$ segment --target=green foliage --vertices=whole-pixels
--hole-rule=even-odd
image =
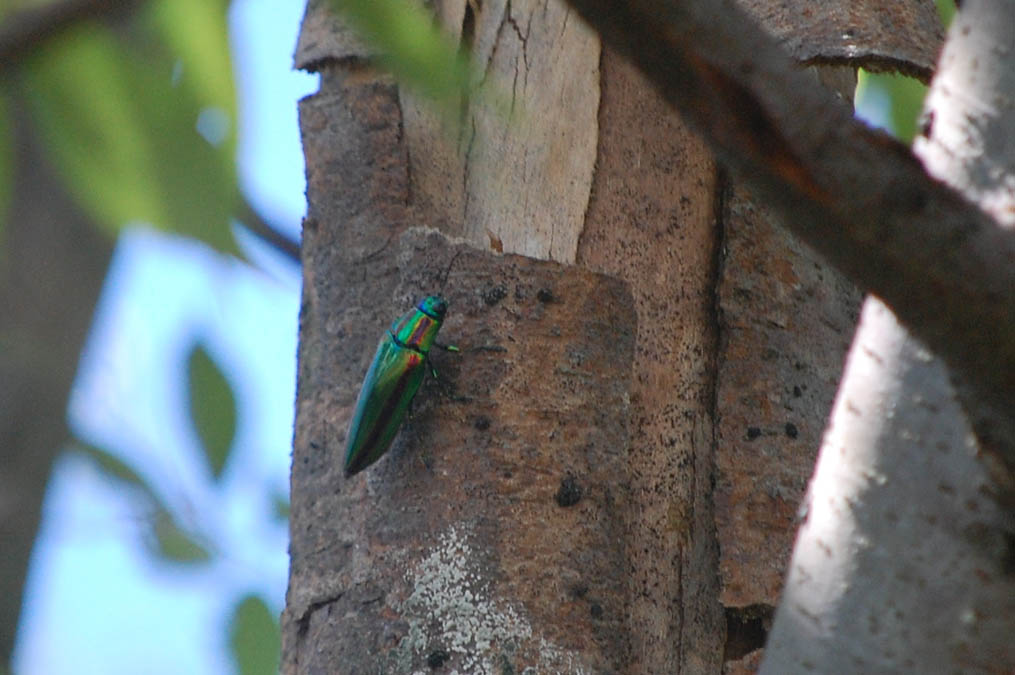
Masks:
[[[168,561],[179,563],[203,563],[211,560],[211,553],[203,546],[187,531],[180,527],[169,511],[160,508],[156,513],[152,523],[152,532],[154,536],[154,553]]]
[[[277,619],[262,599],[254,595],[247,595],[237,605],[234,611],[230,627],[230,643],[240,675],[273,675],[278,672],[281,647],[280,632]]]
[[[128,224],[142,222],[202,240],[223,251],[237,250],[228,223],[240,199],[235,173],[236,115],[224,5],[200,0],[163,0],[150,4],[130,26],[117,33],[97,22],[84,23],[50,43],[31,58],[23,80],[37,125],[51,157],[77,199],[105,229],[114,234]]]
[[[918,80],[895,74],[871,73],[861,69],[859,73],[856,101],[858,107],[864,105],[869,97],[885,96],[889,102],[890,129],[894,136],[905,143],[911,143],[917,132],[917,123],[928,88]]]
[[[178,61],[187,87],[194,91],[198,100],[204,105],[213,106],[226,113],[231,123],[235,121],[236,115],[235,91],[226,13],[228,3],[214,0],[165,0],[151,4],[151,32],[161,35],[169,55]],[[235,124],[226,140],[229,164],[233,163],[236,144]]]
[[[896,138],[908,144],[912,142],[917,132],[917,126],[928,87],[918,80],[897,74],[873,73],[860,69],[856,94],[856,103],[858,107],[865,105],[870,99],[885,98],[889,105],[889,129]],[[954,0],[936,0],[936,7],[943,24],[947,29],[953,18],[956,10]]]
[[[939,15],[942,21],[943,26],[947,28],[954,17],[956,10],[955,0],[936,0],[936,7]]]
[[[236,404],[231,388],[224,375],[203,347],[195,344],[188,357],[188,386],[190,415],[201,440],[204,454],[211,472],[215,479],[219,479],[226,464],[235,434],[237,421]]]
[[[453,109],[467,95],[476,81],[470,61],[435,24],[431,14],[420,5],[402,0],[331,0],[332,7],[346,18],[380,53],[380,59],[395,76],[428,98],[447,108]]]
[[[289,521],[291,505],[287,496],[276,492],[272,496],[272,507],[274,517],[281,521]]]

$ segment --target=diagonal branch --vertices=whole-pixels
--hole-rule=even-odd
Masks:
[[[1015,235],[928,175],[907,148],[854,120],[848,107],[833,99],[730,0],[569,0],[608,44],[630,58],[750,188],[781,216],[786,227],[867,290],[883,298],[906,325],[948,363],[954,375],[975,392],[976,405],[987,405],[999,421],[993,447],[1012,469],[1015,465],[1015,264]]]
[[[290,260],[298,265],[300,264],[300,243],[292,239],[274,225],[266,221],[256,209],[245,198],[241,205],[237,216],[240,222],[263,241]]]
[[[26,8],[6,15],[0,22],[0,70],[14,64],[46,40],[86,19],[123,14],[132,10],[141,4],[142,0],[60,0],[35,7]]]

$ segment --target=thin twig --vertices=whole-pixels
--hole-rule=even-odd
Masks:
[[[239,217],[240,222],[254,234],[298,265],[301,261],[300,252],[300,244],[289,237],[263,219],[254,207],[244,200],[241,206]]]

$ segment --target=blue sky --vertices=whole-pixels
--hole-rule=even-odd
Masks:
[[[277,613],[283,608],[288,560],[286,523],[273,516],[271,497],[288,495],[288,475],[295,391],[296,335],[300,285],[299,270],[244,236],[257,267],[220,257],[199,244],[138,227],[119,241],[71,398],[69,420],[77,435],[123,456],[149,480],[182,523],[196,531],[219,553],[211,564],[192,567],[162,563],[141,545],[147,522],[136,498],[77,454],[59,460],[46,494],[43,525],[33,556],[14,665],[20,675],[229,673],[235,669],[228,649],[228,619],[235,603],[248,592],[262,596]],[[292,55],[304,3],[289,0],[235,0],[229,14],[239,99],[239,173],[244,192],[266,218],[297,238],[305,207],[303,161],[297,124],[296,100],[317,89],[317,77],[291,71]],[[237,437],[222,482],[210,481],[187,413],[184,377],[186,355],[196,338],[206,345],[233,385],[239,411]]]

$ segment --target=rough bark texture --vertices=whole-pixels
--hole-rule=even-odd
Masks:
[[[340,477],[345,428],[365,362],[343,360],[338,341],[324,337],[341,325],[342,341],[375,341],[387,325],[358,320],[360,302],[371,301],[371,283],[328,288],[307,283],[302,317],[301,378],[293,477],[293,523],[291,550],[291,582],[285,620],[286,655],[283,672],[346,672],[409,673],[437,664],[460,672],[487,673],[534,668],[539,672],[610,672],[621,668],[628,652],[625,605],[623,532],[629,496],[626,462],[628,385],[636,322],[626,285],[608,277],[533,259],[485,253],[463,244],[451,245],[438,232],[413,229],[369,263],[368,275],[390,274],[394,287],[383,308],[392,317],[421,295],[441,288],[452,309],[441,336],[460,345],[462,354],[433,357],[442,379],[454,392],[441,394],[442,386],[424,386],[413,416],[386,458],[348,481]],[[343,228],[337,221],[317,228],[305,241],[305,250],[332,249]],[[308,282],[322,277],[331,261],[322,260],[308,269]]]
[[[776,225],[777,219],[750,199],[743,189],[732,190],[725,213],[725,252],[719,290],[721,339],[718,379],[718,480],[715,490],[717,527],[722,548],[721,569],[723,605],[730,608],[730,621],[771,617],[780,594],[796,528],[798,509],[808,483],[854,327],[861,296],[854,286]]]
[[[1015,357],[1015,332],[982,331],[981,326],[1010,325],[1015,308],[1015,237],[997,227],[991,218],[930,177],[906,149],[852,120],[849,110],[818,90],[731,1],[689,0],[685,2],[569,0],[609,43],[632,59],[694,127],[704,135],[718,154],[757,196],[777,212],[798,237],[866,289],[884,298],[907,326],[970,383],[967,405],[989,407],[998,422],[996,452],[1004,481],[1015,475]]]
[[[491,162],[477,147],[498,147],[489,112],[468,110],[457,132],[352,58],[347,44],[332,47],[346,62],[324,67],[321,93],[302,104],[311,208],[305,231],[305,299],[301,334],[300,401],[293,478],[293,567],[286,621],[286,666],[292,673],[330,662],[312,654],[333,630],[346,635],[328,652],[372,664],[385,646],[402,667],[443,651],[460,666],[501,657],[429,625],[433,649],[415,644],[355,645],[354,634],[396,634],[397,629],[327,622],[326,616],[345,616],[330,605],[353,602],[361,576],[373,587],[394,588],[368,545],[357,563],[323,562],[338,549],[328,541],[369,541],[377,519],[350,534],[301,525],[324,513],[360,513],[364,504],[340,490],[341,506],[320,496],[334,487],[349,408],[380,329],[410,301],[395,278],[406,269],[394,260],[404,226],[416,222],[438,225],[478,246],[573,261],[616,275],[641,288],[635,299],[609,311],[615,325],[636,330],[634,442],[622,437],[622,465],[604,462],[612,492],[609,514],[583,526],[613,534],[601,543],[606,561],[596,575],[581,574],[582,566],[558,575],[523,548],[526,570],[545,568],[540,578],[485,587],[489,602],[512,610],[542,639],[549,639],[538,602],[517,589],[556,587],[550,599],[596,621],[554,647],[574,650],[574,667],[633,672],[718,670],[722,652],[722,610],[717,601],[716,548],[709,493],[712,477],[712,362],[715,338],[712,310],[715,264],[715,173],[707,154],[667,112],[661,100],[615,56],[607,60],[612,76],[601,85],[613,97],[600,108],[598,45],[589,35],[570,37],[576,22],[564,10],[490,4],[471,19],[477,48],[490,55],[491,73],[510,74],[521,115],[505,126],[522,144],[519,162],[506,157],[499,191],[488,186]],[[397,549],[425,560],[440,556],[434,538],[453,548],[463,536],[486,572],[504,578],[512,557],[490,533],[511,531],[524,540],[543,529],[516,517],[504,523],[492,515],[485,526],[435,517],[434,537],[415,527],[416,543],[400,541]],[[322,46],[343,33],[320,16],[306,23],[327,28],[314,39],[303,37],[307,57],[321,65]],[[576,71],[593,77],[579,89],[586,98],[541,107]],[[633,372],[620,334],[611,339],[608,370],[623,382]],[[403,616],[412,610],[405,591],[393,592],[375,608]],[[532,423],[530,410],[514,410],[511,425],[495,427],[498,439]],[[609,426],[628,429],[627,407],[588,406],[611,416]],[[579,464],[572,470],[579,485],[594,497],[601,488]],[[555,495],[567,471],[553,470],[536,486]],[[553,202],[551,228],[541,228],[523,209],[545,210]],[[446,292],[456,312],[453,288],[478,284],[453,271]],[[460,492],[441,484],[443,497],[461,510],[471,508]],[[569,134],[547,154],[546,139],[564,120]],[[468,323],[494,337],[503,334],[478,313]],[[499,636],[496,650],[523,639],[514,627]],[[382,512],[407,513],[404,490]],[[517,645],[511,664],[541,663]],[[400,456],[397,448],[367,476],[379,475]],[[307,487],[303,463],[328,489]],[[514,294],[514,284],[491,277],[489,286]],[[426,438],[433,457],[446,454],[432,437]],[[473,418],[492,425],[490,413],[467,412]],[[599,134],[598,116],[609,119],[609,134]],[[575,556],[594,560],[595,545]],[[546,368],[532,372],[533,381],[546,380]],[[450,319],[445,338],[459,340]],[[538,405],[536,392],[527,392],[527,406]],[[460,255],[455,270],[477,253]],[[598,154],[599,170],[593,183],[592,165]],[[533,338],[518,338],[530,353]],[[592,279],[578,268],[567,274]],[[318,317],[333,307],[334,318]],[[456,14],[443,4],[441,15]]]
[[[727,637],[724,653],[724,673],[755,673],[780,594],[796,530],[798,513],[838,382],[860,300],[859,291],[811,250],[799,244],[772,212],[756,202],[742,185],[729,189],[723,201],[723,248],[717,293],[720,340],[717,362],[717,479],[714,492],[716,527],[721,549],[719,568]],[[848,68],[820,67],[811,69],[816,78],[847,101],[851,101],[856,77]]]
[[[602,59],[602,96],[597,169],[577,263],[629,281],[638,317],[637,350],[633,367],[631,465],[633,507],[627,515],[628,583],[630,590],[629,623],[633,642],[628,672],[716,672],[721,661],[723,639],[722,610],[718,602],[717,555],[711,489],[714,480],[713,409],[716,330],[713,304],[718,233],[715,222],[717,182],[715,165],[702,145],[670,111],[645,80],[614,52],[606,50]]]
[[[883,0],[823,0],[819,5],[807,0],[738,0],[738,4],[779,41],[781,46],[797,61],[806,63],[841,64],[876,71],[900,71],[927,81],[933,72],[939,49],[943,41],[943,30],[934,2],[930,0],[915,0],[894,2]]]
[[[317,3],[310,3],[296,63],[322,70],[322,92],[301,103],[310,208],[304,239],[305,298],[301,327],[299,403],[293,471],[292,570],[284,626],[284,671],[317,672],[341,662],[354,671],[409,672],[437,662],[464,671],[532,666],[565,672],[698,673],[747,672],[758,661],[789,549],[795,515],[834,386],[857,298],[856,291],[773,225],[774,218],[721,178],[708,152],[632,65],[599,43],[560,3],[448,0],[432,7],[448,31],[477,54],[491,79],[499,78],[515,115],[507,120],[468,100],[456,120],[443,120],[369,67],[369,53]],[[388,457],[350,482],[339,477],[344,435],[357,389],[381,331],[419,295],[439,289],[449,298],[452,310],[441,338],[468,348],[462,356],[436,356],[461,400],[443,400],[428,388]],[[412,224],[430,225],[464,241],[405,231]],[[569,509],[546,504],[547,495],[568,501],[578,487],[583,500]],[[480,252],[489,249],[575,264],[566,266]],[[568,377],[581,377],[589,390],[571,390]]]

